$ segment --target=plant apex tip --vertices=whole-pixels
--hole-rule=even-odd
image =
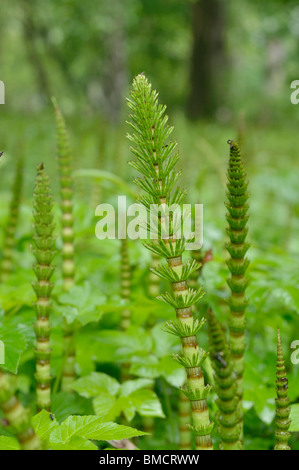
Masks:
[[[55,110],[59,110],[58,104],[56,99],[53,95],[53,97],[51,97],[51,100],[53,105],[55,109]]]

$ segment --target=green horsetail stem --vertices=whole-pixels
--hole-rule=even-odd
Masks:
[[[216,390],[218,397],[216,403],[219,409],[218,417],[218,433],[221,439],[220,450],[242,450],[242,444],[240,440],[241,430],[240,420],[242,415],[240,408],[240,402],[236,392],[237,390],[236,378],[231,361],[229,347],[223,330],[216,318],[214,313],[210,310],[208,314],[209,332],[210,350],[212,354],[212,362],[215,375],[216,386]]]
[[[54,101],[55,113],[56,117],[57,139],[57,150],[59,170],[60,187],[61,207],[62,217],[61,215],[62,235],[63,246],[62,249],[62,255],[63,263],[62,267],[64,286],[65,290],[67,291],[73,287],[74,283],[75,268],[74,261],[74,236],[73,227],[74,223],[73,210],[73,185],[71,159],[71,151],[64,118],[55,100]]]
[[[180,391],[179,396],[178,413],[179,411],[179,446],[181,450],[187,450],[191,449],[192,441],[190,428],[191,422],[191,409],[190,402],[183,393],[184,392]],[[211,250],[205,253],[204,254],[201,249],[199,250],[192,250],[191,254],[192,258],[198,265],[198,269],[191,273],[187,283],[190,288],[196,289],[198,286],[199,279],[201,275],[204,264],[209,261],[212,257]],[[205,365],[208,363],[206,361]],[[196,308],[193,309],[196,311]]]
[[[3,256],[0,269],[1,275],[1,282],[4,283],[8,278],[12,270],[13,264],[13,251],[15,243],[15,235],[19,217],[19,210],[20,206],[23,182],[23,159],[19,158],[17,162],[15,178],[12,193],[12,197],[9,210],[8,221],[5,229],[4,242]]]
[[[180,450],[190,450],[192,447],[191,425],[191,410],[190,401],[188,397],[184,394],[183,390],[179,391],[178,413],[179,435],[179,446]]]
[[[246,322],[245,313],[248,302],[245,296],[245,291],[248,284],[248,280],[245,275],[249,262],[246,256],[249,246],[246,240],[248,231],[247,227],[248,217],[248,185],[239,147],[237,143],[233,141],[227,141],[230,145],[230,156],[228,170],[227,196],[228,202],[226,205],[228,211],[226,216],[229,226],[227,231],[229,239],[227,249],[230,255],[228,266],[231,276],[227,281],[231,291],[231,295],[229,301],[230,312],[228,324],[229,326],[229,341],[232,359],[235,371],[237,375],[237,393],[241,402],[243,393],[244,355],[245,347],[245,334]],[[243,417],[240,421],[242,425]]]
[[[284,360],[283,355],[282,344],[281,339],[280,332],[278,329],[277,352],[276,384],[276,391],[277,395],[276,402],[276,419],[275,421],[277,428],[275,432],[276,443],[275,444],[274,450],[291,450],[291,447],[289,445],[289,440],[291,436],[289,429],[291,423],[290,416],[290,409],[289,405],[290,401],[288,397],[288,380],[286,376],[286,372]]]
[[[45,171],[43,163],[38,166],[34,194],[34,207],[33,211],[34,221],[33,251],[36,261],[33,268],[37,278],[37,281],[33,283],[33,288],[36,294],[37,299],[34,305],[37,318],[35,326],[36,340],[36,347],[35,351],[36,361],[36,373],[35,375],[37,384],[36,399],[38,412],[43,409],[50,410],[51,406],[51,380],[50,359],[51,355],[50,340],[50,332],[51,328],[49,318],[51,309],[50,298],[53,287],[53,285],[50,281],[55,268],[51,264],[56,253],[55,246],[55,239],[53,235],[55,227],[53,223],[53,200],[50,192],[49,179]]]
[[[183,354],[174,356],[176,360],[185,367],[187,375],[187,385],[182,389],[191,403],[192,411],[193,431],[197,450],[213,450],[211,435],[213,424],[210,420],[206,399],[211,387],[205,385],[204,378],[201,366],[208,354],[199,348],[197,334],[206,320],[199,321],[194,319],[191,307],[202,298],[204,294],[202,289],[196,290],[188,288],[187,281],[190,274],[199,267],[195,261],[184,264],[182,257],[185,250],[185,240],[174,236],[174,220],[170,217],[169,223],[170,229],[168,235],[165,230],[167,209],[174,204],[181,204],[185,193],[179,189],[174,189],[180,174],[173,170],[180,156],[174,152],[177,143],[167,141],[173,129],[167,125],[168,118],[165,114],[166,107],[159,104],[157,92],[153,90],[146,77],[141,74],[134,79],[130,98],[127,103],[131,111],[129,124],[133,130],[133,134],[128,136],[135,146],[131,150],[138,160],[130,163],[144,178],[136,178],[135,183],[147,194],[139,200],[149,212],[152,204],[159,208],[158,224],[157,228],[158,240],[145,242],[145,246],[162,258],[166,259],[167,265],[160,265],[152,271],[160,277],[169,281],[172,287],[172,293],[161,294],[158,298],[173,307],[176,312],[176,320],[168,322],[165,328],[168,332],[181,338]]]
[[[56,119],[57,137],[57,150],[59,170],[61,209],[62,243],[62,270],[64,291],[68,291],[73,287],[75,274],[74,253],[74,234],[73,227],[74,223],[73,210],[73,184],[71,162],[71,152],[69,140],[64,118],[57,104],[55,99],[53,99]],[[64,320],[63,328],[64,342],[64,366],[62,376],[62,390],[68,390],[69,384],[75,380],[75,349],[74,328],[72,324],[70,325]]]
[[[16,384],[16,377],[6,373],[0,370],[0,407],[3,413],[4,417],[20,444],[22,450],[41,450],[41,444],[31,425],[31,419],[29,410],[25,409],[23,405],[20,403],[15,394]]]

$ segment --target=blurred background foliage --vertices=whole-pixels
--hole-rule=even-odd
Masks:
[[[299,339],[299,243],[298,127],[299,107],[290,103],[290,83],[299,77],[298,63],[299,45],[299,6],[296,0],[245,0],[241,2],[220,0],[84,0],[53,0],[49,2],[38,0],[2,0],[1,14],[0,79],[6,84],[6,105],[1,107],[0,124],[1,147],[5,152],[1,170],[1,226],[5,227],[16,156],[23,155],[25,162],[25,185],[21,215],[17,236],[19,255],[16,260],[15,273],[22,266],[24,272],[11,279],[11,285],[28,281],[28,291],[11,289],[17,300],[5,300],[12,303],[31,296],[31,256],[28,250],[31,234],[31,199],[36,164],[43,159],[50,175],[55,197],[58,188],[55,152],[55,131],[51,95],[56,97],[66,117],[71,136],[75,169],[95,168],[112,172],[130,184],[133,175],[126,162],[131,158],[125,135],[128,129],[124,123],[127,115],[125,101],[133,75],[144,71],[160,93],[161,101],[167,104],[182,156],[179,166],[183,167],[182,185],[188,188],[188,201],[204,203],[204,227],[205,249],[213,249],[213,260],[203,269],[204,283],[208,292],[207,299],[223,321],[226,313],[222,300],[227,296],[225,254],[225,184],[228,155],[227,139],[238,137],[243,150],[250,183],[251,284],[248,293],[250,304],[248,311],[249,331],[245,384],[247,448],[271,448],[273,441],[274,391],[276,334],[277,326],[281,327],[290,383],[290,395],[293,403],[299,398],[298,381],[299,367],[290,363],[290,342]],[[77,280],[83,283],[87,276],[95,289],[101,284],[108,297],[119,293],[119,247],[117,242],[100,243],[94,236],[94,206],[101,201],[115,203],[117,190],[106,180],[97,194],[89,179],[80,178],[77,183],[78,197],[76,213],[77,250],[80,267]],[[134,273],[132,312],[139,327],[152,311],[144,296],[149,259],[140,244],[129,243]],[[118,326],[117,310],[107,308],[111,315],[103,322],[102,328]],[[82,357],[87,349],[82,336]],[[165,320],[160,310],[157,306],[158,318]],[[85,359],[77,358],[82,368]]]

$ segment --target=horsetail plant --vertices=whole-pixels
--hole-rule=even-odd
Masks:
[[[51,328],[49,318],[51,309],[50,298],[53,287],[53,285],[50,281],[55,268],[51,264],[56,253],[55,246],[55,238],[53,234],[55,227],[53,223],[53,200],[50,193],[49,180],[48,176],[45,171],[43,163],[38,166],[34,194],[34,211],[33,209],[34,223],[33,252],[36,262],[33,267],[37,280],[33,284],[33,288],[36,294],[37,299],[34,305],[37,318],[35,326],[36,340],[36,347],[35,351],[36,361],[36,372],[37,392],[36,401],[38,411],[45,409],[50,411],[51,405],[51,380],[50,359],[51,355],[50,340],[50,332]]]
[[[56,119],[57,137],[57,150],[59,170],[61,207],[62,243],[62,270],[64,291],[68,291],[73,287],[75,274],[74,253],[74,234],[73,227],[74,223],[73,210],[73,181],[71,171],[71,151],[64,118],[59,108],[55,99],[53,99]],[[76,376],[75,371],[75,355],[74,332],[74,326],[68,323],[64,320],[63,328],[64,344],[64,367],[62,377],[62,390],[68,390],[69,384],[72,383]]]
[[[15,394],[16,386],[16,376],[3,372],[0,368],[0,407],[7,423],[10,427],[12,432],[18,440],[22,450],[41,450],[41,444],[31,425],[31,419],[29,410],[25,409],[18,399]]]
[[[277,427],[275,434],[276,441],[274,450],[292,450],[288,443],[291,436],[289,429],[291,423],[290,416],[290,409],[289,405],[290,401],[288,397],[288,382],[283,355],[282,345],[280,333],[278,329],[277,350],[277,357],[276,380],[276,391],[277,395],[276,402],[276,418],[275,422]]]
[[[74,223],[73,212],[73,184],[71,162],[71,151],[64,118],[57,104],[55,99],[52,100],[55,108],[57,135],[57,150],[59,170],[61,206],[61,210],[62,214],[61,218],[63,247],[62,248],[62,256],[63,262],[62,269],[64,285],[64,289],[67,291],[73,287],[74,283],[75,268],[74,259],[74,236],[73,227]]]
[[[2,283],[6,282],[12,270],[13,264],[13,250],[15,243],[15,235],[19,217],[19,211],[21,199],[23,182],[23,160],[20,156],[17,162],[14,184],[12,191],[12,197],[10,205],[9,212],[8,221],[5,229],[4,242],[3,256],[1,264],[1,281]]]
[[[185,193],[178,188],[173,190],[180,175],[174,168],[180,156],[175,152],[176,142],[167,142],[173,129],[167,125],[168,118],[165,114],[166,107],[158,103],[158,94],[152,88],[146,77],[141,74],[134,79],[131,97],[128,101],[128,105],[131,111],[129,123],[134,133],[127,136],[135,146],[131,149],[137,160],[130,165],[142,174],[144,178],[136,178],[135,183],[148,194],[139,199],[148,212],[154,207],[158,207],[157,239],[144,243],[147,248],[162,258],[166,259],[168,265],[160,265],[152,271],[160,277],[169,281],[172,287],[172,293],[161,294],[158,298],[173,307],[176,312],[176,320],[167,323],[165,329],[170,333],[179,337],[182,343],[183,353],[174,357],[186,369],[187,377],[187,383],[183,390],[186,396],[190,400],[192,408],[193,431],[197,450],[213,450],[211,435],[213,424],[210,420],[206,399],[211,387],[205,384],[201,367],[208,354],[198,347],[197,334],[205,322],[193,319],[192,306],[203,297],[204,293],[202,289],[194,290],[187,287],[187,280],[192,272],[199,268],[196,262],[183,263],[182,257],[185,250],[185,239],[176,237],[176,219],[172,217],[166,222],[167,208],[182,203]],[[181,226],[181,218],[177,224]]]
[[[249,246],[246,240],[248,230],[247,226],[248,218],[248,206],[247,201],[249,196],[247,191],[248,185],[239,147],[236,142],[229,140],[230,150],[230,156],[228,170],[227,197],[228,201],[226,205],[228,212],[226,216],[227,220],[229,226],[227,230],[229,241],[227,245],[227,249],[230,255],[228,262],[228,266],[231,276],[227,281],[230,288],[231,294],[228,303],[229,303],[230,311],[228,324],[229,328],[229,342],[234,369],[237,375],[237,395],[242,403],[243,389],[244,357],[245,346],[245,334],[246,322],[245,313],[248,301],[245,296],[245,291],[248,284],[248,280],[245,275],[249,262],[246,256]],[[243,418],[241,418],[241,425],[243,429]]]
[[[241,419],[240,402],[236,393],[237,391],[236,376],[234,372],[229,349],[226,337],[221,325],[216,318],[214,313],[210,310],[208,315],[210,350],[212,354],[212,362],[215,375],[216,387],[215,387],[218,397],[216,403],[219,409],[218,417],[218,433],[221,439],[220,450],[242,450],[242,444],[240,440],[241,430],[240,417]]]

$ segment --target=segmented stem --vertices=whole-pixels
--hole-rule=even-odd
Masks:
[[[12,197],[9,210],[8,221],[5,230],[4,241],[3,256],[1,264],[1,282],[4,283],[8,278],[12,270],[13,264],[13,251],[15,243],[15,235],[19,217],[19,210],[20,206],[23,182],[23,159],[19,158],[17,162],[15,178],[12,193]]]
[[[236,393],[237,392],[236,377],[232,366],[228,344],[223,330],[216,318],[214,313],[210,310],[208,316],[209,330],[210,350],[212,354],[212,363],[215,374],[216,388],[218,399],[216,402],[219,409],[217,417],[218,421],[218,432],[221,439],[220,450],[242,450],[242,444],[240,440],[241,430],[240,420],[242,415],[240,408],[240,402]]]
[[[191,425],[191,410],[190,401],[185,395],[181,389],[179,392],[178,414],[179,420],[179,446],[180,450],[190,450],[192,445],[191,438],[191,433],[190,429]]]
[[[276,418],[275,422],[277,427],[275,434],[276,440],[274,450],[291,450],[291,447],[289,445],[289,440],[291,436],[289,429],[291,422],[290,417],[290,409],[289,405],[290,401],[288,397],[288,380],[286,376],[286,372],[284,360],[283,355],[282,345],[280,333],[278,329],[277,352],[276,384],[276,391],[277,395],[276,402]]]
[[[249,247],[246,241],[248,231],[247,227],[248,217],[248,197],[246,176],[238,144],[229,140],[230,148],[230,156],[228,170],[227,196],[228,202],[226,205],[228,212],[226,216],[229,226],[227,232],[230,240],[227,245],[227,249],[230,255],[228,267],[232,276],[227,280],[231,291],[231,295],[229,301],[230,312],[228,324],[229,324],[229,341],[232,359],[235,371],[237,375],[237,394],[242,401],[243,391],[244,353],[246,347],[245,342],[245,333],[246,323],[245,312],[248,302],[245,296],[245,291],[248,284],[248,280],[245,276],[249,263],[246,254]]]
[[[53,287],[53,285],[50,281],[55,268],[51,264],[56,253],[55,248],[55,239],[53,236],[55,226],[53,223],[53,200],[50,192],[49,179],[44,169],[43,163],[38,166],[34,194],[34,208],[33,212],[34,220],[33,253],[37,262],[33,266],[37,279],[33,284],[33,288],[36,294],[37,299],[34,305],[37,318],[36,323],[34,327],[36,335],[36,347],[35,351],[36,361],[36,373],[37,391],[36,401],[38,412],[42,409],[50,410],[51,406],[51,380],[50,359],[51,355],[50,340],[50,333],[51,329],[49,317],[51,309],[50,298]]]
[[[16,384],[16,377],[6,373],[0,370],[0,407],[3,413],[5,419],[12,429],[12,430],[19,442],[22,450],[41,450],[41,444],[31,425],[31,419],[29,411],[28,409],[27,411],[17,398],[15,394]]]
[[[61,212],[62,240],[63,244],[62,249],[62,269],[64,288],[67,291],[73,287],[75,274],[74,251],[74,232],[73,227],[74,223],[73,212],[73,185],[71,159],[71,151],[64,118],[55,100],[53,100],[55,110],[57,134],[57,150],[59,169],[61,208]],[[70,325],[64,320],[63,328],[64,342],[64,357],[65,359],[62,377],[62,390],[68,390],[69,383],[72,383],[76,376],[75,371],[75,349],[74,328],[72,324]]]
[[[159,104],[157,92],[152,90],[151,85],[143,74],[134,79],[131,99],[127,101],[132,112],[130,124],[134,133],[128,137],[136,146],[130,150],[137,156],[137,161],[130,164],[144,176],[134,182],[148,194],[140,200],[149,212],[153,204],[159,207],[158,223],[156,228],[158,239],[152,242],[147,242],[146,247],[167,261],[167,265],[161,265],[152,271],[160,277],[168,280],[172,287],[172,294],[162,294],[159,299],[175,307],[177,321],[168,323],[166,327],[167,331],[180,337],[183,351],[182,356],[176,356],[176,360],[185,367],[187,375],[187,384],[183,391],[191,403],[192,412],[193,430],[197,450],[209,450],[213,448],[210,434],[214,424],[210,421],[206,398],[210,390],[210,386],[205,386],[201,365],[206,357],[206,353],[199,349],[196,335],[203,323],[195,321],[192,311],[192,307],[203,295],[202,289],[198,291],[187,288],[187,280],[191,272],[199,267],[194,263],[183,264],[182,255],[185,249],[185,240],[177,238],[174,232],[176,222],[173,215],[166,216],[167,209],[173,205],[179,205],[185,193],[177,189],[173,191],[180,174],[173,170],[178,160],[178,154],[173,154],[176,143],[172,142],[166,143],[173,129],[167,125],[168,118],[165,114],[166,107]]]

